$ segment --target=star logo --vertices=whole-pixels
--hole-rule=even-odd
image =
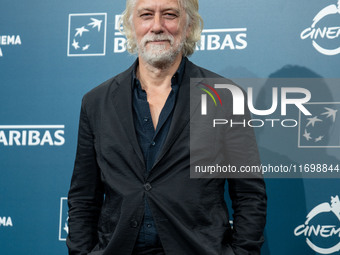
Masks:
[[[76,28],[77,33],[76,31],[75,36],[76,38],[79,34],[80,37],[82,37],[83,32],[89,32],[88,28],[87,30],[84,26],[80,28]]]
[[[107,13],[86,13],[82,14],[69,14],[68,44],[68,50],[67,54],[69,57],[76,56],[104,56],[106,53],[106,37],[107,17]]]
[[[59,228],[59,241],[66,241],[69,229],[68,225],[68,221],[69,217],[68,216],[68,212],[67,197],[61,197],[60,200],[60,209]]]
[[[333,121],[334,122],[335,122],[336,116],[336,114],[338,110],[336,110],[326,107],[324,107],[327,111],[321,114],[322,115],[327,115],[327,118],[332,117]]]
[[[92,21],[94,21],[88,24],[90,27],[92,24],[92,28],[98,27],[96,28],[98,28],[98,32],[100,32],[102,20],[98,20],[98,19],[91,18]]]
[[[318,142],[322,140],[324,136],[320,136],[314,140],[316,141],[314,142]]]
[[[310,132],[309,134],[305,128],[305,133],[303,135],[306,139],[308,141],[311,139],[313,138],[310,136]]]
[[[298,143],[298,147],[303,148],[340,148],[340,118],[337,118],[337,113],[340,108],[340,103],[332,103],[310,103],[306,104],[309,111],[312,113],[312,117],[305,116],[300,113],[299,134]]]
[[[74,38],[73,41],[72,45],[76,50],[80,48],[79,43],[77,41],[76,42]]]
[[[66,222],[65,222],[63,230],[68,234],[69,232],[68,221],[69,217],[67,217]]]
[[[90,45],[91,44],[89,44],[85,45],[83,48],[82,46],[82,51],[85,51],[89,49]]]
[[[307,128],[310,124],[311,125],[314,127],[315,123],[318,122],[322,122],[322,120],[317,118],[317,116],[316,116],[312,118],[307,118],[309,121],[306,126]]]

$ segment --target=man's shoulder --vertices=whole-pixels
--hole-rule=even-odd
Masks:
[[[189,60],[187,62],[187,67],[192,75],[198,74],[197,75],[198,77],[211,78],[223,78],[222,76],[216,73],[202,67],[195,64]]]
[[[192,62],[188,60],[186,68],[188,68],[188,71],[190,78],[201,78],[210,79],[208,78],[215,79],[223,79],[228,82],[234,84],[234,82],[227,78],[221,75],[209,70],[197,65]]]
[[[113,77],[105,81],[99,85],[95,87],[89,91],[83,96],[84,100],[89,101],[95,100],[103,98],[103,96],[111,94],[115,89],[123,83],[125,83],[122,85],[126,86],[129,81],[131,81],[132,73],[135,63],[129,67],[129,68]]]

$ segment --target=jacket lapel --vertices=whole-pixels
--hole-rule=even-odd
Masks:
[[[184,72],[182,83],[180,85],[177,97],[173,116],[169,131],[166,139],[157,159],[153,167],[154,168],[167,152],[180,134],[182,133],[184,129],[188,124],[190,117],[195,110],[199,106],[198,99],[194,101],[198,103],[194,107],[190,107],[190,78],[194,78],[198,75],[197,71],[197,67],[188,60],[186,59],[185,67]]]
[[[137,63],[137,60],[131,67],[116,78],[116,82],[113,86],[113,90],[111,94],[112,102],[114,106],[114,111],[116,112],[119,121],[123,127],[130,142],[142,164],[145,165],[142,152],[139,145],[136,134],[135,129],[133,118],[132,97],[132,74]]]
[[[112,92],[112,96],[111,96],[114,109],[119,119],[119,121],[123,126],[127,136],[139,159],[144,166],[145,164],[143,155],[138,142],[135,130],[133,118],[132,97],[132,74],[137,64],[137,60],[131,67],[116,78],[116,83],[113,84]],[[179,89],[171,125],[166,139],[153,167],[154,168],[167,152],[180,134],[181,134],[188,123],[190,119],[190,117],[199,105],[199,99],[194,101],[198,103],[194,107],[190,107],[190,78],[199,77],[198,68],[188,60],[186,60],[183,79]]]

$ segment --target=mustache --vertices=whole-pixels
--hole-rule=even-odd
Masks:
[[[171,46],[174,42],[174,37],[170,35],[166,35],[162,34],[158,35],[148,34],[149,35],[145,35],[141,41],[141,45],[145,45],[144,46],[149,42],[160,41],[169,41]]]

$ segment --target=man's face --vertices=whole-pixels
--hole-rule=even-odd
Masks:
[[[145,61],[154,66],[161,65],[165,65],[174,61],[176,57],[180,54],[187,35],[187,24],[186,15],[184,9],[179,6],[178,0],[137,0],[133,13],[133,24],[135,31],[135,36],[137,43],[138,53]]]

